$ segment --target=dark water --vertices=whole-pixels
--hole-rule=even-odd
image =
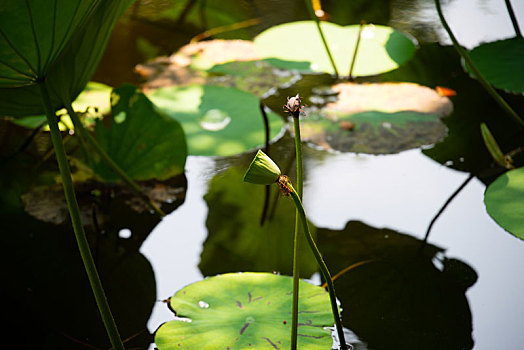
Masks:
[[[510,124],[478,84],[463,73],[458,57],[438,24],[432,1],[376,1],[339,3],[332,20],[342,24],[357,23],[364,18],[369,22],[388,24],[411,34],[422,42],[415,58],[403,68],[372,79],[376,81],[410,81],[433,87],[437,85],[452,87],[459,93],[453,100],[455,111],[445,122],[449,130],[448,137],[438,144],[393,155],[372,155],[326,152],[307,145],[304,150],[305,173],[304,206],[310,220],[317,228],[319,246],[333,274],[358,261],[375,260],[348,272],[335,283],[343,309],[344,326],[353,332],[353,344],[360,349],[522,349],[524,345],[524,306],[521,295],[524,285],[521,271],[524,261],[524,243],[504,231],[487,215],[483,202],[483,191],[494,175],[486,171],[491,161],[481,142],[477,126],[480,121],[489,121],[503,136],[501,145],[512,145],[517,137]],[[235,212],[221,212],[221,203],[211,199],[213,194],[223,189],[216,183],[249,164],[252,153],[224,159],[199,157],[188,157],[185,177],[172,180],[172,187],[187,190],[174,197],[172,212],[159,223],[152,215],[130,213],[122,203],[126,194],[112,188],[105,189],[123,200],[98,203],[105,211],[87,218],[100,220],[105,233],[92,242],[110,300],[124,337],[135,336],[126,346],[147,347],[150,337],[144,326],[151,332],[174,316],[162,301],[185,285],[201,280],[212,265],[220,272],[253,270],[254,262],[239,262],[220,252],[216,229],[206,222],[211,217],[221,217],[227,221]],[[24,213],[5,215],[3,231],[16,234],[15,238],[3,236],[5,284],[2,288],[6,307],[4,315],[15,344],[6,349],[85,349],[87,343],[108,349],[71,233],[67,226],[44,224]],[[168,21],[150,22],[144,13],[154,10],[147,1],[137,3],[117,26],[109,47],[95,79],[115,86],[123,82],[139,82],[132,68],[152,54],[169,54],[203,29],[197,24],[178,26]],[[449,1],[444,7],[446,15],[458,38],[468,49],[481,42],[504,38],[514,34],[502,1],[470,1]],[[307,18],[302,2],[262,1],[238,1],[239,9],[263,18],[261,25],[232,35],[248,37],[274,24]],[[279,111],[286,97],[300,91],[305,97],[320,78],[308,76],[305,80],[266,99],[264,103]],[[429,223],[449,196],[467,179],[470,172],[476,176],[453,201],[436,223],[422,254],[420,248]],[[291,140],[287,134],[272,147],[285,157],[293,152]],[[522,96],[505,96],[520,114],[524,114]],[[513,1],[517,17],[524,23],[524,2]],[[135,38],[143,38],[153,46],[138,46]],[[335,9],[333,2],[323,2],[325,10]],[[321,281],[317,272],[310,278],[315,284]]]

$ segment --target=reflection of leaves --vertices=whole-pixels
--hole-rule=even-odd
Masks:
[[[311,64],[306,71],[313,72],[319,72],[334,73],[331,63],[327,55],[314,21],[302,21],[283,24],[272,27],[258,35],[255,39],[255,45],[264,58],[275,58],[282,59],[284,64],[288,61],[306,61]],[[412,41],[402,34],[389,27],[374,25],[366,25],[362,32],[355,65],[353,71],[353,76],[365,76],[374,75],[395,69],[411,58],[415,51],[415,47]],[[342,75],[348,75],[350,64],[353,58],[354,50],[360,30],[360,25],[342,27],[332,23],[321,22],[322,29],[336,65]],[[293,44],[295,38],[304,38],[308,39],[300,41],[299,45]],[[288,68],[284,65],[279,67]]]
[[[251,348],[258,349],[286,349],[290,347],[291,305],[292,277],[264,273],[242,273],[216,276],[192,284],[177,292],[170,300],[170,307],[180,317],[188,318],[192,321],[176,320],[165,323],[156,331],[155,342],[160,350],[185,348],[186,349],[222,349],[226,348],[243,349]],[[324,328],[331,326],[333,322],[328,295],[323,288],[300,281],[298,343],[299,349],[329,349],[332,343],[330,332]]]
[[[421,242],[415,238],[387,229],[377,229],[355,221],[348,223],[343,231],[337,231],[322,229],[318,230],[320,250],[324,253],[325,259],[332,271],[339,271],[355,263],[367,260],[371,261],[348,271],[335,281],[339,298],[345,311],[344,324],[375,349],[469,349],[473,346],[471,316],[467,300],[464,293],[476,280],[477,276],[472,268],[456,259],[440,258],[444,268],[440,271],[433,263],[442,252],[441,248],[428,244],[420,251]]]
[[[306,118],[302,124],[304,138],[327,149],[375,154],[394,153],[408,149],[434,143],[440,140],[446,134],[446,128],[439,118],[448,115],[452,110],[452,104],[448,98],[440,96],[433,90],[416,84],[408,83],[364,84],[343,83],[332,86],[332,90],[338,93],[338,100],[328,104],[318,111],[312,109],[310,118]],[[345,126],[350,125],[350,130]]]
[[[3,280],[6,284],[3,288],[3,298],[9,310],[3,312],[8,329],[4,330],[18,342],[14,348],[27,349],[86,349],[86,344],[102,349],[109,349],[110,345],[97,308],[79,255],[74,236],[70,234],[69,225],[56,225],[44,223],[36,220],[26,214],[18,213],[13,215],[2,215],[3,234],[1,236]],[[89,230],[90,240],[99,272],[114,316],[123,339],[135,336],[126,346],[146,348],[151,340],[146,326],[156,298],[154,274],[150,264],[138,251],[136,247],[126,248],[126,241],[115,238],[115,232],[107,232],[94,238]],[[31,323],[31,337],[27,337],[27,328],[22,326],[27,322]]]
[[[487,211],[490,215],[500,226],[520,239],[524,239],[524,167],[523,167],[506,172],[487,187],[484,198]]]
[[[216,175],[211,182],[208,192],[205,197],[209,210],[206,225],[208,229],[208,237],[204,245],[199,267],[203,274],[207,276],[225,272],[248,271],[275,271],[287,274],[292,274],[293,245],[295,209],[292,202],[288,199],[280,198],[278,209],[271,220],[260,226],[260,217],[262,210],[264,198],[263,187],[242,182],[247,165],[243,168],[233,167],[223,173]],[[304,240],[302,239],[300,276],[308,277],[318,269],[313,256]],[[312,224],[309,229],[315,234]]]
[[[219,156],[226,156],[245,152],[263,144],[265,139],[264,123],[259,100],[256,96],[238,89],[207,85],[191,85],[183,87],[168,87],[155,90],[149,94],[149,98],[166,114],[180,122],[186,134],[188,145],[188,153],[192,155]],[[282,119],[274,113],[268,113],[268,118],[270,125],[270,137],[273,138],[278,135],[283,125]]]

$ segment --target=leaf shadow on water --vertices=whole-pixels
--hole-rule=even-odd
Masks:
[[[421,241],[411,236],[388,229],[378,229],[357,221],[350,221],[342,231],[318,228],[319,249],[323,252],[326,262],[334,274],[354,264],[362,263],[341,275],[334,281],[338,296],[342,305],[344,326],[350,329],[373,349],[469,349],[473,348],[471,313],[465,293],[477,280],[477,274],[469,265],[457,259],[445,257],[443,248],[427,244],[421,251]]]

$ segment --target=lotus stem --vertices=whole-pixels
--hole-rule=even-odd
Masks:
[[[47,87],[45,81],[40,81],[39,85],[52,140],[61,177],[65,195],[78,247],[99,311],[113,349],[118,350],[124,350],[117,327],[108,304],[106,296],[93,259],[81,220],[80,212],[74,190],[70,169],[62,139],[58,126],[56,115],[52,107]]]
[[[320,21],[315,12],[312,5],[311,0],[305,0],[307,8],[311,18],[315,21],[316,26],[327,54],[329,58],[330,62],[337,77],[339,76],[339,71],[338,71],[333,57],[326,40],[322,29],[320,25]]]
[[[343,350],[348,350],[346,342],[336,299],[336,295],[333,282],[329,271],[321,255],[309,230],[305,213],[301,200],[297,192],[288,180],[286,184],[291,191],[289,192],[295,204],[303,229],[304,233],[318,264],[321,271],[322,275],[326,282],[331,304],[332,311],[340,344],[340,348]]]
[[[451,29],[445,19],[443,15],[440,3],[440,0],[435,0],[436,7],[441,23],[451,39],[456,50],[464,60],[475,77],[491,96],[510,117],[522,128],[524,128],[524,121],[520,117],[507,103],[497,92],[478,69],[471,59],[468,53],[458,42]]]
[[[292,302],[292,344],[291,348],[296,350],[298,331],[298,312],[299,290],[300,268],[299,262],[300,260],[300,214],[297,208],[295,219],[294,245],[293,264],[293,279]],[[294,132],[296,155],[296,162],[297,184],[298,191],[297,194],[299,198],[302,198],[303,188],[303,164],[301,139],[299,117],[300,111],[293,116],[294,128]]]
[[[522,34],[519,27],[516,17],[511,4],[510,0],[505,0],[506,7],[508,12],[513,26],[516,34],[516,37],[521,38],[522,38]]]

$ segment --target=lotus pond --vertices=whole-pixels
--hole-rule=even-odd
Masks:
[[[226,0],[77,2],[56,1],[51,12],[37,1],[28,0],[22,5],[8,0],[0,13],[0,164],[4,338],[2,349],[115,349],[102,319],[73,230],[83,229],[125,349],[289,349],[292,320],[292,281],[294,258],[295,206],[275,188],[242,181],[259,148],[265,150],[294,185],[300,177],[295,150],[296,121],[281,108],[299,92],[304,106],[299,118],[303,160],[303,204],[312,236],[334,280],[346,342],[354,349],[523,349],[524,235],[524,42],[518,25],[524,23],[523,1],[447,1],[442,4],[442,14],[467,56],[455,48],[436,10],[439,1],[254,1]],[[298,323],[298,349],[330,349],[339,347],[323,275],[306,240],[298,243],[300,280]],[[66,152],[79,209],[78,219],[68,213],[67,182],[59,171],[55,157],[60,158],[48,111],[58,116],[58,132]],[[44,86],[49,87],[49,105],[42,109]]]

